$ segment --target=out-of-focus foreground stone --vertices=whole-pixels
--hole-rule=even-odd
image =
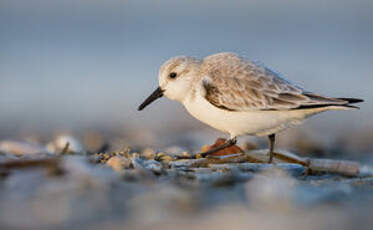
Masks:
[[[78,229],[189,229],[193,228],[214,229],[300,229],[348,229],[358,224],[360,230],[373,224],[369,214],[373,209],[372,195],[373,189],[372,168],[349,161],[314,159],[303,158],[288,152],[276,152],[275,157],[275,164],[267,164],[268,155],[265,150],[246,151],[237,153],[236,149],[206,158],[177,160],[174,153],[160,152],[150,149],[138,152],[127,149],[122,151],[92,154],[86,154],[84,150],[77,152],[69,152],[64,148],[56,153],[46,153],[20,154],[9,151],[0,153],[0,229]]]

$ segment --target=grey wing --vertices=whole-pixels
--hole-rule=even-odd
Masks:
[[[306,91],[282,78],[275,72],[263,66],[255,64],[249,61],[230,53],[225,53],[207,57],[204,61],[202,68],[203,77],[202,84],[205,91],[205,97],[210,103],[219,108],[231,111],[275,110],[287,110],[336,105],[345,105],[349,102],[341,99],[325,97]]]

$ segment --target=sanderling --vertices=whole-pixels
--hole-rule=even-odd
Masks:
[[[356,98],[335,98],[322,96],[306,90],[282,78],[279,74],[264,66],[250,61],[232,53],[219,53],[207,57],[202,60],[190,57],[182,56],[171,58],[162,65],[159,72],[159,86],[137,109],[142,110],[150,103],[164,95],[170,99],[181,102],[192,116],[216,129],[230,134],[230,138],[224,145],[200,154],[204,156],[233,145],[237,142],[237,137],[244,135],[268,136],[269,142],[269,163],[272,162],[275,138],[275,134],[301,122],[312,115],[329,110],[346,110],[359,108],[350,104],[364,101]]]

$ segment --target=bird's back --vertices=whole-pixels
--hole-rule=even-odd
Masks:
[[[349,106],[350,103],[360,102],[362,100],[350,98],[334,98],[322,96],[305,90],[281,77],[278,73],[268,68],[238,56],[232,53],[220,53],[206,57],[201,66],[201,70],[202,82],[206,92],[205,96],[208,101],[219,108],[231,111],[284,110],[289,110],[310,108],[328,106]]]

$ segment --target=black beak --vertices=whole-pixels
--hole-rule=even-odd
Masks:
[[[159,87],[138,107],[138,111],[141,111],[142,110],[148,105],[157,99],[163,96],[163,94],[164,90],[163,90]]]

